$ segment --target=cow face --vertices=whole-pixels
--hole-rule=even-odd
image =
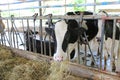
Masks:
[[[33,34],[35,34],[35,35],[39,33],[37,31],[33,32],[32,30],[28,29],[25,31],[24,30],[25,40],[28,40],[29,37],[33,37]]]

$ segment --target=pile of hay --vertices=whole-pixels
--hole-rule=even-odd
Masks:
[[[86,80],[81,78],[76,77],[69,75],[71,74],[67,72],[67,66],[68,68],[67,62],[63,62],[60,64],[55,62],[54,61],[51,65],[44,61],[39,61],[39,62],[32,60],[30,60],[16,56],[11,53],[11,50],[7,49],[6,47],[0,46],[0,80]]]

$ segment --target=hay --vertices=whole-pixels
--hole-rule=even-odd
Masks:
[[[45,61],[41,61],[37,62],[39,61],[30,60],[20,57],[16,56],[11,53],[11,50],[7,49],[6,47],[0,46],[0,80],[84,80],[84,79],[77,77],[72,76],[68,71],[68,68],[69,66],[67,61],[59,63],[60,62],[52,62],[52,64],[51,65]]]
[[[0,59],[0,80],[46,80],[46,79],[49,74],[48,73],[50,72],[48,72],[50,65],[48,64],[44,61],[39,62],[31,60],[26,59],[21,57],[15,56],[14,57],[10,50],[5,47],[1,46],[0,47],[0,56],[1,54]]]
[[[46,79],[49,80],[85,80],[85,79],[78,77],[73,76],[69,73],[71,72],[68,72],[69,66],[68,62],[69,63],[68,61],[64,61],[62,62],[52,62],[50,69],[49,69],[51,73],[50,74],[48,78]]]

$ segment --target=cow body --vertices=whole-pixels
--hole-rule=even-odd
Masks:
[[[51,41],[50,43],[49,41],[38,40],[38,39],[36,39],[33,37],[34,32],[32,30],[29,30],[25,32],[25,40],[26,40],[26,50],[30,51],[35,52],[35,49],[37,53],[41,53],[43,51],[43,54],[48,56],[53,56],[54,53],[55,51],[55,46],[54,47],[55,43]],[[35,32],[36,35],[38,32]],[[51,51],[51,55],[50,55],[50,52],[49,51]],[[51,45],[51,46],[50,45]],[[50,46],[50,47],[49,47]]]
[[[70,54],[72,51],[73,50],[75,49],[75,57],[79,56],[78,55],[78,50],[77,50],[78,48],[77,41],[80,40],[80,43],[83,44],[84,44],[86,40],[84,34],[84,32],[87,36],[88,41],[92,40],[96,35],[98,31],[98,29],[97,20],[93,19],[89,19],[83,20],[83,21],[85,25],[84,27],[83,24],[80,28],[79,24],[81,23],[77,22],[77,20],[73,19],[68,19],[66,23],[66,20],[61,20],[55,24],[55,33],[57,44],[57,49],[55,54],[54,55],[54,60],[59,61],[67,60],[66,59],[68,55],[66,54]],[[81,12],[75,12],[75,14],[72,12],[67,14],[72,15],[80,15]],[[82,12],[87,15],[91,15],[91,12],[88,12],[84,11],[86,12]],[[86,27],[87,25],[87,29]]]
[[[104,23],[104,48],[102,49],[107,49],[105,50],[104,50],[105,52],[104,53],[110,53],[108,54],[111,55],[112,42],[113,34],[113,29],[114,25],[113,27],[114,21],[115,20],[105,20]],[[117,26],[118,23],[115,24],[116,28],[115,39],[115,45],[114,49],[116,50],[112,51],[115,53],[113,54],[117,54],[118,45],[119,43],[120,30],[119,26],[120,27],[118,24]],[[95,36],[100,38],[101,36],[101,30],[102,24],[102,20],[99,20],[98,23],[99,30],[97,36]],[[108,14],[106,12],[102,11],[100,11],[98,15],[104,16],[108,17]],[[106,51],[106,50],[108,51],[106,52]]]
[[[104,38],[103,51],[104,61],[107,61],[109,58],[110,56],[110,59],[114,59],[112,60],[113,62],[112,63],[114,67],[114,68],[111,68],[115,70],[115,66],[114,64],[115,64],[114,60],[116,59],[114,58],[117,58],[119,44],[120,30],[119,26],[120,28],[120,26],[116,24],[120,24],[119,23],[115,23],[116,28],[115,32],[116,30],[115,37],[115,42],[114,46],[115,45],[113,50],[112,47],[113,49],[112,44],[113,39],[112,41],[113,35],[113,30],[114,24],[114,20],[110,19],[112,20],[108,19],[108,20],[104,20]],[[99,20],[98,23],[99,30],[97,36],[96,37],[100,39],[101,37],[101,28],[103,27],[102,24],[102,20]],[[109,16],[105,11],[100,11],[98,14],[98,15],[106,17],[110,17]],[[106,69],[106,66],[108,65],[104,65],[104,69]],[[106,64],[107,64],[107,62],[103,62]],[[113,54],[110,53],[113,52]]]

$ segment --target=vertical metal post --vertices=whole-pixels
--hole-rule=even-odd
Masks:
[[[116,19],[114,19],[113,29],[112,42],[111,55],[111,64],[112,70],[114,73],[116,68],[115,63],[115,56],[114,52],[115,42],[116,28]]]
[[[85,0],[85,7],[84,5],[86,11],[87,8],[86,4],[87,2],[87,0]]]
[[[65,12],[66,14],[67,9],[66,5],[65,8]],[[65,6],[66,4],[66,0],[65,1]]]
[[[10,33],[9,22],[7,18],[7,22],[8,34],[8,41],[10,42],[8,42],[10,46],[12,46],[11,37]]]
[[[30,37],[29,36],[30,32],[29,29],[30,31],[29,26],[29,20],[27,18],[27,28],[28,32],[27,30],[28,34],[27,32],[28,35],[25,36],[28,37],[28,41],[30,44],[25,43],[27,44],[25,45],[28,45],[29,49],[30,52],[31,50],[31,45],[32,43],[30,41]]]
[[[80,64],[80,44],[79,46],[80,42],[79,38],[78,36],[78,41],[77,45],[78,49],[78,56],[77,63]]]
[[[85,56],[84,61],[84,65],[87,65],[87,47],[85,43]]]
[[[100,51],[100,68],[102,71],[102,61],[103,53],[103,49],[104,37],[104,24],[105,20],[102,20],[102,24],[101,28],[102,26],[101,31],[101,38]]]
[[[96,12],[96,0],[94,0],[94,15]]]
[[[50,28],[52,25],[52,18],[51,20],[52,14],[49,14],[48,17],[48,27]],[[49,53],[50,55],[48,56],[52,56],[51,51],[51,37],[49,35]]]
[[[14,26],[13,28],[14,24],[14,20],[13,19],[14,15],[11,15],[11,27],[12,25],[11,29],[11,33],[12,33],[14,34],[10,36],[12,36],[11,39],[12,39],[11,42],[13,39],[13,47],[16,48],[15,41],[14,30]]]
[[[118,46],[117,57],[116,68],[116,72],[120,70],[119,63],[120,65],[120,33],[119,35],[119,42]],[[119,25],[120,26],[120,25],[120,21],[118,21],[118,27]],[[120,32],[120,27],[119,30]]]
[[[35,22],[38,15],[38,13],[35,13],[33,17],[34,17],[33,22],[34,26],[34,30],[33,41],[33,51],[36,52],[37,52],[36,47],[37,49],[36,44],[36,36],[35,31],[36,33],[36,29],[35,26],[36,28]]]
[[[22,18],[22,21],[23,33],[24,44],[23,45],[25,51],[25,37],[24,30],[25,32],[24,27],[25,29],[24,23]]]
[[[78,56],[77,63],[81,64],[80,63],[80,44],[79,46],[80,42],[80,36],[79,36],[78,37],[78,44],[77,42],[78,48]],[[78,21],[79,24],[80,22],[79,27],[82,27],[83,13],[82,14],[81,12],[80,17]],[[78,32],[78,36],[79,34]]]
[[[40,38],[41,46],[40,44],[41,48],[41,54],[43,54],[43,42],[42,44],[43,39],[42,28],[42,19],[41,18],[39,24],[40,22],[39,28],[40,34]],[[42,16],[42,8],[40,8],[39,11],[39,16]],[[42,4],[40,0],[39,2],[39,6],[43,5]]]

